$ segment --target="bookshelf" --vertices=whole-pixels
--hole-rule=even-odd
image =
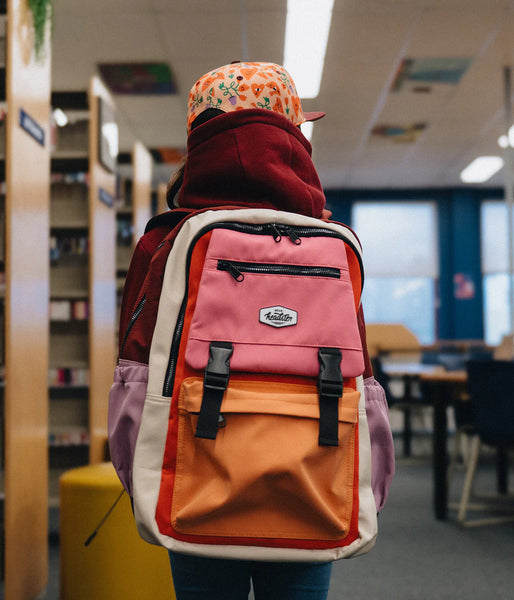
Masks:
[[[88,396],[89,367],[88,362],[89,337],[88,332],[89,302],[89,190],[87,173],[61,172],[52,174],[50,212],[50,295],[49,302],[50,344],[48,377],[50,410],[49,423],[50,501],[55,504],[58,500],[58,477],[65,469],[87,463],[89,451]],[[72,170],[80,150],[67,142],[63,145],[68,146]],[[65,168],[66,156],[62,149],[58,151],[60,169]],[[65,126],[57,131],[58,143],[69,134]],[[83,152],[87,152],[87,139]]]
[[[6,200],[5,196],[6,186],[2,183],[0,189],[0,581],[4,581],[5,543],[4,518],[5,490],[4,474],[5,462],[5,442],[4,438],[5,416],[4,388],[5,374],[5,340],[4,336],[5,326],[5,222]],[[0,89],[3,89],[3,94],[0,94],[1,105],[0,112],[0,152],[1,176],[0,181],[5,182],[5,120],[6,114],[5,91],[5,24],[6,26],[5,15],[0,15],[1,37],[2,41],[0,49],[0,62],[2,66],[0,72]]]
[[[42,59],[36,62],[32,47],[32,36],[28,35],[31,19],[27,3],[20,0],[7,0],[7,46],[4,74],[8,117],[5,129],[5,237],[5,315],[3,333],[5,344],[4,431],[4,485],[5,567],[4,600],[29,600],[41,594],[47,582],[48,560],[48,396],[47,392],[48,348],[49,265],[47,255],[49,240],[50,109],[50,46],[48,42]]]
[[[124,176],[119,179],[116,210],[116,269],[117,291],[118,307],[120,302],[124,284],[134,247],[134,234],[133,213],[132,190],[132,177]]]
[[[152,214],[152,182],[153,160],[150,153],[141,142],[136,141],[133,146],[132,152],[133,174],[133,215],[134,245],[144,233],[146,225]]]
[[[88,415],[89,437],[89,463],[97,463],[106,459],[107,437],[107,420],[108,396],[112,381],[116,358],[115,332],[116,328],[116,224],[114,205],[116,190],[116,177],[114,172],[108,172],[100,162],[99,149],[99,132],[102,120],[100,109],[100,102],[114,110],[114,106],[111,96],[98,77],[92,77],[88,94],[90,99],[89,174],[89,305],[88,333],[89,393]]]
[[[52,175],[50,217],[50,288],[49,303],[50,325],[50,352],[48,378],[50,405],[49,429],[50,481],[50,502],[58,502],[58,476],[67,469],[105,459],[107,418],[106,408],[115,360],[115,348],[113,342],[115,322],[115,174],[98,161],[100,102],[106,103],[113,109],[112,99],[98,78],[92,78],[88,92],[82,99],[84,106],[65,112],[70,119],[69,124],[58,129],[52,161]],[[67,102],[57,92],[54,101]]]
[[[116,241],[116,266],[118,310],[120,305],[125,280],[135,246],[140,237],[144,234],[145,227],[152,214],[152,188],[153,160],[150,153],[141,142],[135,140],[130,157],[130,177],[120,178],[119,183],[118,201],[116,211],[117,232]]]

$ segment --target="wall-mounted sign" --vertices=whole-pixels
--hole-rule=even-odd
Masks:
[[[45,132],[43,128],[29,115],[22,109],[20,109],[19,117],[19,121],[20,127],[24,130],[40,144],[40,145],[45,146]]]
[[[99,200],[105,204],[109,207],[112,208],[114,204],[114,197],[108,192],[104,189],[100,187],[98,191],[99,199]]]

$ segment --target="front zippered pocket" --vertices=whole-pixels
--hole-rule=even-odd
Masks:
[[[361,272],[361,281],[363,277],[362,257],[355,243],[343,234],[327,227],[299,226],[272,222],[266,223],[247,223],[220,221],[208,225],[199,231],[191,241],[186,260],[186,288],[173,333],[169,357],[163,385],[162,395],[167,398],[172,396],[175,380],[175,371],[185,323],[185,312],[188,304],[189,286],[188,281],[192,254],[197,242],[206,234],[212,231],[214,236],[221,230],[231,235],[236,235],[240,234],[273,239],[272,247],[276,253],[281,245],[285,243],[285,249],[290,248],[292,253],[296,249],[304,248],[308,244],[302,244],[302,240],[313,240],[320,238],[341,242],[348,245],[353,251],[358,261]],[[320,276],[320,282],[323,277],[332,280],[337,281],[344,270],[346,279],[349,277],[347,266],[343,269],[321,266],[323,270],[330,269]],[[352,352],[361,356],[360,337],[358,337],[358,347],[353,348]],[[228,260],[234,262],[255,263],[249,260],[236,261],[219,257],[220,260]],[[265,264],[272,264],[274,268],[281,265],[267,260]],[[282,236],[286,236],[291,243],[282,240]],[[344,250],[344,262],[346,265],[346,250]],[[236,251],[232,256],[240,256]],[[297,265],[285,265],[289,268]],[[313,267],[311,265],[303,265],[299,266]],[[360,365],[355,369],[360,371]],[[351,297],[353,303],[353,296],[350,292]],[[344,249],[341,247],[341,255]],[[339,275],[335,277],[338,270]],[[316,264],[317,269],[321,268]],[[359,358],[358,363],[363,359]]]
[[[244,280],[244,273],[283,275],[311,277],[326,277],[340,279],[341,275],[341,270],[337,268],[302,265],[267,263],[258,263],[227,260],[219,259],[217,265],[217,269],[221,271],[228,271],[236,281],[241,282]]]

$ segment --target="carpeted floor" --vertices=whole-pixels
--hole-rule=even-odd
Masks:
[[[514,523],[496,526],[464,529],[458,527],[455,521],[455,512],[450,512],[449,522],[439,522],[434,519],[432,511],[432,484],[430,459],[406,459],[397,460],[397,471],[387,505],[379,517],[380,533],[375,547],[367,556],[335,562],[329,600],[514,600]],[[50,542],[50,575],[45,600],[59,600],[58,514],[54,509],[50,516],[51,531]],[[494,469],[491,459],[481,466],[477,482],[477,490],[494,491]],[[452,484],[452,499],[458,498],[463,473],[457,473]],[[514,484],[514,471],[511,467],[511,489]]]
[[[514,600],[514,523],[485,527],[461,529],[455,522],[455,512],[451,510],[449,522],[439,522],[434,519],[432,509],[432,481],[429,461],[397,460],[397,471],[387,504],[379,518],[379,535],[375,547],[368,555],[335,563],[329,600]],[[481,468],[477,478],[476,492],[492,492],[496,483],[492,460]],[[457,473],[452,483],[451,493],[453,501],[459,497],[463,473]],[[511,483],[514,474],[511,469]]]

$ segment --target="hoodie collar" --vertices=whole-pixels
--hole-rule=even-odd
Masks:
[[[272,208],[319,218],[325,205],[325,197],[311,157],[312,148],[309,142],[291,122],[280,114],[261,109],[248,109],[224,114],[214,118],[191,132],[188,139],[188,156],[184,173],[184,181],[177,201],[181,207],[200,209],[226,205],[262,208]]]

